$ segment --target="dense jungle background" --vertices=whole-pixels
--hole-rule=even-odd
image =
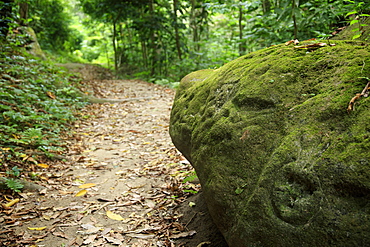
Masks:
[[[0,246],[34,246],[39,242],[45,246],[79,246],[94,243],[98,246],[154,246],[174,246],[177,239],[187,239],[176,246],[207,246],[210,239],[218,239],[214,246],[225,244],[213,225],[206,226],[210,231],[202,235],[193,230],[198,226],[206,224],[199,199],[188,201],[189,197],[201,190],[198,178],[191,166],[174,147],[168,135],[169,116],[176,88],[183,77],[193,71],[218,68],[236,58],[254,51],[283,43],[296,44],[300,41],[312,39],[324,42],[341,32],[346,32],[345,39],[369,41],[370,3],[366,0],[249,0],[5,0],[0,2],[0,201]],[[196,209],[196,213],[177,212],[177,208]],[[184,215],[185,222],[179,222]]]
[[[351,38],[361,37],[362,20],[367,17],[369,6],[368,1],[354,0],[345,1],[329,0],[256,0],[252,1],[236,0],[193,0],[189,1],[175,0],[137,0],[133,1],[99,0],[33,0],[23,1],[9,0],[2,2],[2,13],[12,10],[2,22],[3,29],[8,29],[8,24],[15,35],[19,30],[16,25],[32,27],[35,32],[42,49],[62,63],[70,60],[87,63],[97,63],[115,70],[117,75],[121,77],[142,78],[155,83],[175,86],[181,78],[192,71],[207,68],[217,68],[225,63],[249,52],[295,39],[304,40],[315,38],[327,39],[349,24],[358,25]]]

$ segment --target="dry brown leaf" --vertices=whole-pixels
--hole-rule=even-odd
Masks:
[[[107,241],[116,245],[121,245],[122,243],[123,242],[119,240],[111,237],[108,237],[104,236],[104,237]]]
[[[155,237],[155,235],[153,234],[138,234],[130,233],[125,235],[133,238],[146,239],[150,239]]]
[[[70,239],[69,238],[64,232],[54,232],[52,233],[54,236],[61,237],[66,239]]]
[[[92,243],[93,243],[97,236],[98,235],[90,235],[83,243],[84,245],[88,245]]]
[[[188,232],[184,232],[170,236],[171,239],[176,239],[181,238],[190,237],[196,234],[196,231],[194,230]]]
[[[298,39],[296,39],[288,41],[284,44],[287,46],[291,44],[298,45],[296,44],[300,44],[299,43]]]

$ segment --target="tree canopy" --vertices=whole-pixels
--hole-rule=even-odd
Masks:
[[[359,25],[353,38],[359,38],[362,34],[361,30],[365,25],[362,20],[369,15],[370,3],[363,0],[340,1],[336,0],[282,0],[278,1],[266,0],[147,0],[75,0],[71,1],[61,0],[43,0],[15,1],[19,4],[9,1],[0,1],[2,13],[9,13],[9,3],[14,3],[13,11],[22,11],[21,4],[29,4],[29,9],[26,22],[33,27],[43,49],[66,52],[77,56],[85,61],[99,63],[114,67],[118,75],[139,77],[165,84],[171,81],[177,81],[186,74],[194,70],[217,67],[232,59],[252,51],[294,39],[303,40],[314,38],[328,38],[337,29],[350,23]],[[10,20],[3,18],[2,27],[6,26]]]

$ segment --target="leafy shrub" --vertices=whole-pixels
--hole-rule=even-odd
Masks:
[[[9,165],[15,162],[20,165],[24,165],[26,171],[29,160],[38,163],[32,158],[25,154],[25,150],[37,150],[37,153],[43,153],[48,157],[54,153],[58,153],[63,151],[61,139],[68,129],[69,124],[75,119],[76,110],[81,108],[87,103],[82,99],[80,91],[74,86],[79,82],[76,78],[61,71],[46,62],[35,59],[19,50],[13,50],[10,45],[3,45],[0,49],[0,90],[0,170],[5,171],[8,176],[19,177],[21,169],[13,167],[10,171]],[[9,178],[6,182],[7,186],[17,192],[22,186]]]

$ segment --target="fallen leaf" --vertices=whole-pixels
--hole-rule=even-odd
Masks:
[[[34,228],[28,227],[29,230],[35,230],[40,231],[45,229],[48,227],[42,227]]]
[[[127,234],[125,235],[133,238],[146,239],[150,239],[155,237],[155,235],[153,234],[133,234],[129,233],[131,234]]]
[[[85,183],[87,184],[83,184],[78,187],[80,188],[84,188],[82,189],[89,188],[96,186],[96,184],[94,183]]]
[[[296,44],[300,44],[299,43],[298,39],[296,39],[288,41],[284,44],[287,46],[291,44],[298,45]]]
[[[125,219],[123,218],[119,215],[112,212],[108,210],[107,212],[106,210],[106,215],[111,219],[121,221]]]
[[[123,242],[119,240],[111,237],[105,237],[104,235],[104,237],[107,241],[116,245],[121,245],[122,243]]]
[[[17,198],[17,199],[12,200],[8,203],[3,205],[6,207],[10,207],[19,202],[21,200]]]
[[[48,91],[46,93],[48,97],[50,97],[52,99],[56,99],[56,97],[52,92]]]
[[[43,168],[49,168],[49,165],[41,163],[40,163],[36,165]]]
[[[199,247],[208,246],[212,244],[211,242],[207,241],[208,242],[203,242],[197,245],[197,247]]]
[[[97,236],[98,235],[91,235],[82,243],[85,245],[87,245],[93,243],[95,239]]]
[[[170,239],[176,239],[181,238],[190,237],[196,234],[196,231],[194,230],[188,232],[184,232],[170,236]]]
[[[87,192],[88,191],[84,189],[80,191],[74,196],[77,197],[82,196],[86,194]]]
[[[60,237],[67,239],[69,239],[69,238],[65,233],[61,232],[55,232],[51,233],[55,236]]]

